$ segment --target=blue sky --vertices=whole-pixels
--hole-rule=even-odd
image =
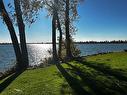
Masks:
[[[76,25],[78,29],[78,31],[74,37],[76,41],[84,41],[93,40],[97,41],[110,40],[127,40],[127,0],[86,0],[85,2],[78,7],[78,10],[80,17],[79,21],[76,22]],[[27,42],[44,42],[51,41],[51,18],[46,18],[46,11],[43,10],[40,14],[38,19],[37,20],[30,28],[27,26],[26,25]],[[3,23],[2,24],[0,19],[0,42],[11,42],[10,39],[10,37],[8,31],[6,27]],[[7,3],[10,0],[5,0],[6,5]],[[17,29],[16,30],[17,32]],[[18,35],[18,32],[17,33]]]

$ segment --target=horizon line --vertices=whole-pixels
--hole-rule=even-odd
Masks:
[[[103,40],[98,41],[94,40],[89,40],[87,41],[73,41],[76,42],[121,42],[119,41],[123,42],[127,42],[127,40],[107,40],[101,41]],[[53,43],[51,42],[27,42],[27,44],[35,44],[33,43],[38,44],[36,43],[40,44],[44,44]],[[12,42],[0,42],[0,44],[12,44]],[[58,42],[57,41],[57,43],[58,43]],[[19,42],[19,44],[20,44],[20,43]]]

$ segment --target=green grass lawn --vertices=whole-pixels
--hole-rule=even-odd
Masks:
[[[87,95],[127,95],[127,52],[117,52],[119,53],[100,54],[100,55],[84,57],[82,61],[72,61],[68,63],[59,66],[58,65],[59,71],[55,65],[49,67],[31,70],[27,70],[20,75],[5,89],[3,91],[0,95],[74,95],[74,93],[78,93],[78,95],[84,95],[85,92],[86,94]],[[1,81],[0,82],[1,84],[5,79]]]
[[[66,69],[70,75],[77,79],[80,85],[81,84],[85,91],[91,95],[127,95],[127,52],[118,52],[116,53],[102,54],[93,56],[89,56],[83,59],[83,61],[74,61],[70,62],[67,64],[63,64],[64,68],[66,68]]]
[[[27,70],[24,72],[11,83],[0,95],[61,95],[61,93],[65,94],[66,95],[70,95],[68,94],[72,93],[72,91],[65,79],[63,77],[57,69],[56,66],[51,66],[49,67],[43,68],[31,70]]]
[[[127,70],[127,52],[116,52],[116,53],[102,54],[95,56],[91,56],[86,58],[86,60],[90,62],[90,61],[98,63],[103,63],[101,64],[105,63],[103,64],[108,65],[112,68],[117,69]]]

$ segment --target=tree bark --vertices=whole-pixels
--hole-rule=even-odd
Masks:
[[[58,59],[57,61],[57,55],[56,42],[56,19],[55,15],[53,15],[52,22],[52,43],[53,47],[52,45],[53,50],[52,48],[53,52],[53,62],[54,64],[57,63]]]
[[[14,2],[16,14],[18,26],[20,38],[20,42],[22,55],[23,60],[24,68],[27,68],[29,64],[28,55],[26,42],[25,29],[25,25],[23,21],[21,8],[20,4],[21,4],[20,0],[14,0]]]
[[[56,17],[57,23],[57,27],[59,31],[59,44],[58,48],[59,46],[58,50],[58,54],[59,60],[61,60],[61,56],[62,48],[62,31],[59,18],[58,13],[57,9],[58,10],[57,4],[58,6],[58,0],[54,0],[54,16]]]
[[[71,45],[71,41],[69,29],[70,24],[69,13],[69,1],[71,0],[66,0],[66,5],[65,18],[65,23],[66,37],[66,55],[67,59],[71,59],[72,58]]]
[[[20,49],[17,37],[15,31],[14,27],[10,18],[6,10],[4,5],[3,0],[0,0],[0,11],[2,15],[4,21],[9,31],[11,38],[14,49],[15,55],[16,55],[16,59],[17,63],[16,62],[17,66],[18,69],[21,68],[22,62],[22,58]]]
[[[56,11],[56,16],[58,25],[59,35],[59,48],[58,53],[59,59],[61,59],[62,49],[62,31],[59,18],[58,13]]]

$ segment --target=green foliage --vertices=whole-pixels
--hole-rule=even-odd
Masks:
[[[43,60],[41,60],[41,62],[38,67],[46,67],[52,64],[53,62],[53,61],[52,57],[48,57]]]
[[[73,41],[73,39],[71,39],[71,50],[73,57],[80,57],[81,52],[77,47],[77,46]],[[63,60],[66,56],[66,44],[64,40],[63,39],[62,46],[62,58]]]
[[[73,57],[79,57],[81,53],[81,52],[74,43],[71,45],[71,49]]]

